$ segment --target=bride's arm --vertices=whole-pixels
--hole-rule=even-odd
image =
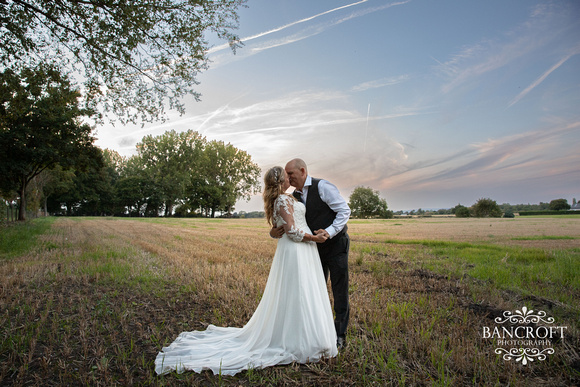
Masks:
[[[323,243],[327,238],[324,234],[314,235],[307,233],[295,226],[294,217],[294,208],[292,202],[294,199],[286,195],[282,195],[276,202],[276,208],[283,221],[283,227],[286,234],[295,242],[300,242],[302,241],[306,242],[313,241],[319,243]]]

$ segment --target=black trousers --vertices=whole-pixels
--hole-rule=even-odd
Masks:
[[[323,270],[326,281],[330,278],[332,291],[334,300],[335,322],[335,326],[337,337],[345,337],[349,318],[349,286],[348,257],[350,242],[348,234],[346,232],[341,235],[338,235],[323,244],[319,244],[318,247]]]

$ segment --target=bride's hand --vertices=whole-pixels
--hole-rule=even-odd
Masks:
[[[329,239],[330,237],[329,232],[324,229],[318,229],[320,230],[315,230],[314,233],[316,235],[320,235],[320,234],[324,235],[326,239]]]
[[[328,239],[325,233],[321,233],[313,235],[312,236],[312,241],[316,242],[317,243],[323,243]]]

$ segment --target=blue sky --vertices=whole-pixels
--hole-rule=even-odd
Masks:
[[[210,139],[222,140],[248,152],[265,172],[270,166],[282,165],[295,156],[306,160],[311,175],[333,181],[347,200],[354,187],[363,185],[379,191],[392,210],[427,208],[450,208],[459,203],[469,206],[484,196],[502,203],[537,203],[559,198],[580,198],[580,1],[488,0],[484,1],[440,0],[383,1],[301,0],[248,0],[248,7],[240,10],[239,35],[245,44],[235,56],[223,42],[213,41],[210,69],[199,76],[202,102],[187,101],[187,114],[170,113],[168,122],[139,126],[114,127],[107,124],[97,128],[98,145],[128,155],[135,153],[135,145],[146,134],[160,135],[167,130],[196,130]],[[249,202],[238,202],[235,210],[254,211],[263,208],[259,194]]]

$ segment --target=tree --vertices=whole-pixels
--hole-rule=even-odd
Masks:
[[[194,91],[198,73],[208,68],[208,33],[215,33],[221,39],[227,40],[234,51],[242,44],[232,32],[238,25],[237,8],[247,0],[171,0],[139,1],[67,0],[57,1],[35,0],[0,0],[0,66],[14,68],[32,63],[51,63],[56,59],[67,69],[77,71],[84,80],[86,102],[116,115],[124,122],[136,122],[138,117],[145,121],[152,121],[163,115],[165,105],[184,113],[183,96],[193,95],[197,101],[200,95]]]
[[[393,216],[391,211],[388,211],[387,203],[386,200],[380,197],[379,191],[374,191],[372,188],[359,186],[355,188],[349,199],[349,206],[351,209],[354,217],[363,218],[375,217],[386,218],[390,218]]]
[[[553,211],[568,210],[571,208],[566,199],[556,199],[551,201],[549,205],[549,209]]]
[[[71,176],[67,176],[64,172],[58,173],[55,177],[63,179],[52,194],[48,201],[51,211],[55,213],[62,213],[62,206],[66,206],[66,215],[85,216],[112,215],[114,211],[115,194],[114,177],[110,175],[110,169],[104,156],[104,151],[96,147],[97,151],[87,157],[82,168],[72,168],[69,172]],[[59,168],[56,168],[50,172],[57,172]]]
[[[147,135],[137,144],[138,152],[145,175],[155,183],[159,190],[164,206],[165,216],[171,215],[174,206],[178,200],[184,198],[186,190],[191,180],[191,172],[199,169],[201,156],[206,140],[198,133],[191,130],[179,133],[173,130],[158,136]]]
[[[460,204],[459,204],[453,208],[452,211],[456,216],[457,217],[461,217],[461,218],[465,217],[469,217],[471,216],[469,208],[466,207]]]
[[[152,177],[148,175],[143,165],[143,161],[140,156],[136,155],[128,159],[122,168],[120,178],[117,184],[117,191],[119,203],[126,208],[127,213],[131,216],[142,216],[146,215],[151,216],[158,216],[162,203],[160,191]]]
[[[49,170],[45,170],[40,176],[47,174],[46,183],[43,187],[44,207],[45,213],[61,214],[62,210],[61,203],[57,199],[73,187],[73,181],[75,174],[72,169],[63,170],[61,166],[57,164],[55,167]]]
[[[260,169],[248,153],[221,141],[208,141],[196,131],[179,132],[170,131],[158,136],[147,136],[137,145],[139,154],[129,159],[119,182],[119,197],[131,212],[143,213],[141,207],[146,204],[145,215],[156,215],[163,209],[165,217],[174,214],[174,208],[179,208],[179,215],[184,216],[192,212],[205,212],[206,216],[214,216],[217,211],[232,213],[235,203],[240,199],[249,199],[250,195],[260,190]]]
[[[472,206],[474,215],[477,217],[502,217],[502,212],[499,206],[495,201],[488,198],[481,198]]]
[[[197,171],[192,171],[192,181],[189,198],[191,208],[200,208],[213,218],[217,210],[228,213],[233,211],[235,203],[240,199],[249,200],[250,195],[260,190],[260,167],[252,161],[251,156],[246,152],[236,148],[232,144],[214,140],[205,145],[201,164]]]
[[[504,218],[515,218],[515,215],[511,209],[509,209],[505,211],[503,215]]]
[[[26,189],[31,180],[43,171],[52,168],[58,163],[65,169],[75,165],[79,165],[98,150],[93,144],[94,139],[91,135],[92,128],[80,121],[82,117],[90,116],[92,112],[79,107],[78,100],[80,96],[79,91],[73,88],[68,78],[52,67],[41,66],[33,69],[24,69],[18,74],[9,68],[0,74],[0,150],[0,174],[3,178],[0,182],[2,191],[16,190],[20,198],[20,207],[19,220],[24,220],[26,213]]]

